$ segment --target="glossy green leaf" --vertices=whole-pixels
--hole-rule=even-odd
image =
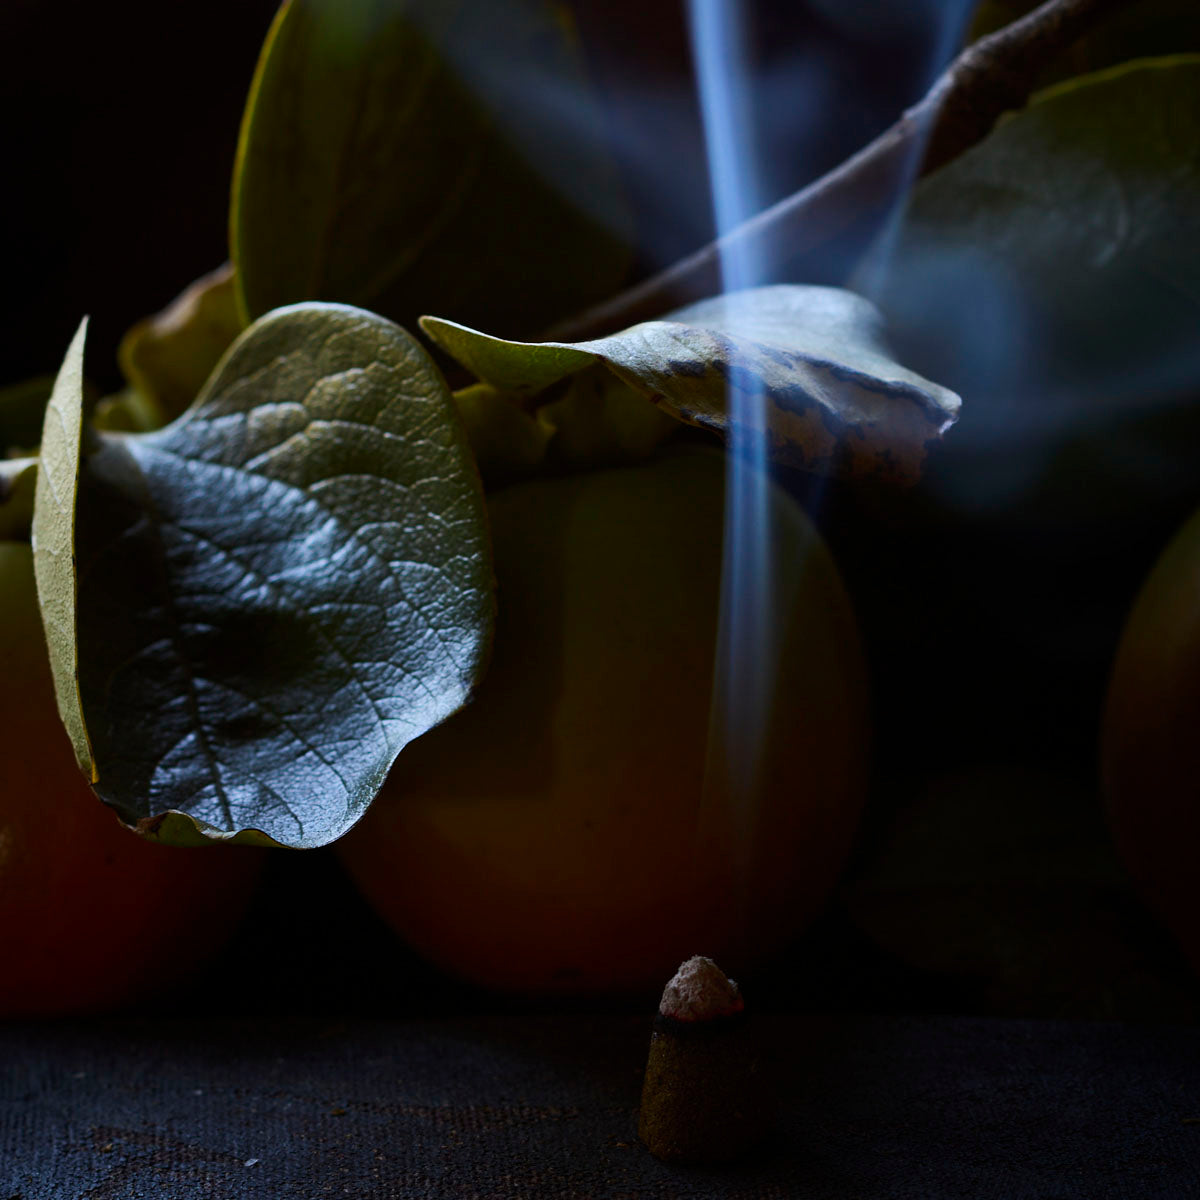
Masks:
[[[70,738],[80,768],[89,779],[95,780],[95,763],[81,707],[79,687],[76,612],[77,593],[76,506],[85,433],[83,421],[84,386],[83,371],[87,318],[83,319],[69,347],[45,411],[36,484],[31,536],[37,587],[59,713]]]
[[[343,834],[366,809],[402,747],[461,706],[481,673],[491,635],[492,581],[481,489],[451,397],[429,356],[401,329],[373,314],[339,305],[311,304],[276,311],[254,324],[234,345],[193,407],[177,422],[148,436],[107,436],[82,476],[78,527],[80,692],[95,755],[100,796],[144,833],[175,841],[205,838],[269,841],[292,847],[322,846]]]
[[[960,405],[958,396],[896,363],[884,345],[880,316],[869,300],[840,289],[782,284],[714,298],[604,338],[572,344],[507,342],[438,318],[422,318],[423,329],[443,348],[485,382],[512,393],[537,393],[559,380],[602,362],[620,379],[680,421],[723,432],[733,421],[765,433],[776,459],[814,471],[908,480],[918,474],[928,446],[955,421]]]
[[[297,300],[328,299],[363,305],[408,325],[430,308],[523,337],[613,291],[623,278],[628,255],[621,249],[627,220],[569,33],[557,8],[540,0],[291,0],[283,6],[264,46],[244,119],[234,184],[231,229],[241,310],[249,317]]]

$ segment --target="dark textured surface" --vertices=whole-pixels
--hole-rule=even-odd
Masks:
[[[766,1017],[758,1025],[785,1079],[777,1133],[764,1151],[738,1167],[710,1172],[669,1168],[650,1157],[634,1140],[636,1108],[650,1025],[643,1017],[553,1017],[339,1024],[316,1021],[9,1026],[0,1033],[0,1197],[4,1200],[109,1200],[267,1197],[805,1197],[809,1200],[988,1198],[1176,1200],[1200,1194],[1200,1029],[951,1019]]]

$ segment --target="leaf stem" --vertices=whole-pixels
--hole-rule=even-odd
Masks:
[[[1076,40],[1107,12],[1129,4],[1132,0],[1047,0],[1031,13],[967,47],[941,74],[923,98],[877,138],[833,170],[657,274],[558,325],[546,334],[548,340],[575,341],[607,334],[720,291],[720,261],[728,252],[750,253],[767,262],[793,259],[820,246],[857,220],[888,205],[915,159],[921,161],[916,175],[924,175],[949,162],[983,139],[1004,112],[1023,107],[1047,63]]]

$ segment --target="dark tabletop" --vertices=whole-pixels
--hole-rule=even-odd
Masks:
[[[740,1197],[804,1196],[810,1200],[989,1198],[1176,1200],[1200,1195],[1200,1030],[1176,1026],[914,1017],[824,1017],[769,1014],[758,1017],[758,1036],[781,1081],[775,1133],[762,1149],[741,1164],[720,1170],[680,1169],[657,1163],[635,1139],[635,1121],[650,1024],[642,1015],[548,1015],[378,1021],[123,1021],[9,1026],[0,1031],[0,1196],[5,1200],[189,1200],[193,1197]]]

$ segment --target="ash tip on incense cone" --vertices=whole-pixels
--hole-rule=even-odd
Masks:
[[[766,1136],[774,1101],[752,1030],[748,1028],[741,991],[711,959],[698,956],[686,961],[666,986],[654,1025],[643,1087],[638,1131],[639,1137],[655,1156],[667,1162],[699,1165],[729,1162],[742,1156]]]
[[[694,956],[683,963],[664,989],[658,1012],[664,1017],[679,1021],[704,1021],[735,1015],[744,1010],[744,1004],[738,984],[727,977],[712,959],[701,956]]]

